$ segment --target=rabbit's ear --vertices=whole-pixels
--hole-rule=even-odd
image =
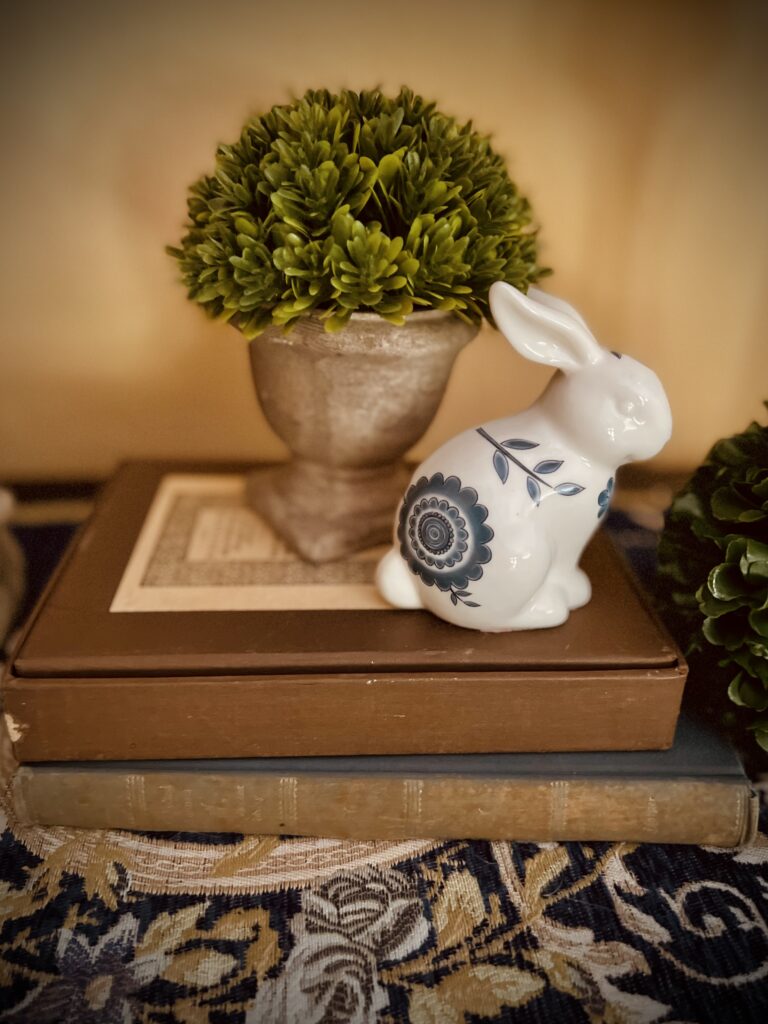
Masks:
[[[527,359],[553,366],[569,372],[601,360],[603,352],[580,317],[564,303],[535,289],[527,296],[506,282],[495,282],[490,288],[489,299],[492,313],[498,327],[513,347]]]
[[[528,298],[557,312],[561,312],[573,319],[592,335],[587,324],[579,312],[571,305],[560,297],[553,296],[534,286],[530,286],[527,293]]]

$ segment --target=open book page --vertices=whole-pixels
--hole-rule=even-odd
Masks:
[[[375,568],[387,546],[362,552],[345,560],[317,566],[305,562],[287,548],[245,501],[245,479],[242,475],[172,474],[163,477],[109,609],[115,612],[212,611],[336,609],[386,609],[373,584]]]

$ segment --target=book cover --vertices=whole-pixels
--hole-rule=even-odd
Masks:
[[[423,612],[399,611],[383,605],[372,584],[378,550],[319,567],[305,564],[282,547],[244,503],[244,476],[237,467],[194,468],[145,462],[124,467],[109,486],[28,623],[4,680],[4,709],[16,756],[21,761],[479,752],[524,750],[659,749],[671,743],[687,668],[678,650],[646,604],[607,537],[598,533],[582,560],[595,589],[592,601],[555,629],[493,635],[458,629]]]
[[[751,840],[756,830],[757,802],[733,749],[709,726],[681,716],[674,745],[666,751],[594,753],[390,756],[79,763],[19,766],[10,788],[17,817],[24,823],[90,828],[281,834],[357,839],[468,838],[496,840],[569,841],[625,840],[736,846]]]

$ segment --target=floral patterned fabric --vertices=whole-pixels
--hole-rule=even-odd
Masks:
[[[206,1022],[213,1024],[362,1024],[376,1021],[421,1024],[478,1024],[482,1022],[764,1022],[768,998],[768,837],[741,851],[629,844],[374,843],[226,836],[173,837],[21,827],[8,824],[1,845],[0,1019],[38,1024],[106,1024]]]
[[[756,844],[738,851],[655,845],[404,841],[387,843],[218,835],[151,835],[19,826],[6,807],[0,827],[0,1020],[28,1024],[358,1024],[485,1024],[489,1022],[623,1024],[765,1023],[768,1013],[768,813]],[[622,521],[637,569],[652,567],[652,537]]]

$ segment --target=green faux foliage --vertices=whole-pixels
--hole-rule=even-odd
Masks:
[[[752,712],[749,726],[760,746],[768,752],[768,428],[753,422],[744,433],[719,441],[671,506],[659,547],[660,577],[665,586],[669,621],[697,671],[719,681],[733,703]]]
[[[187,230],[179,246],[166,250],[178,261],[189,295],[211,316],[235,323],[249,339],[273,324],[286,326],[313,313],[324,319],[327,331],[341,329],[355,310],[374,312],[399,325],[414,309],[441,309],[476,323],[489,316],[488,291],[493,281],[504,280],[523,290],[548,271],[537,264],[536,237],[529,204],[510,179],[502,159],[470,124],[461,125],[404,87],[393,100],[377,90],[364,92],[311,90],[300,99],[247,122],[237,143],[218,147],[215,171],[190,188]]]

